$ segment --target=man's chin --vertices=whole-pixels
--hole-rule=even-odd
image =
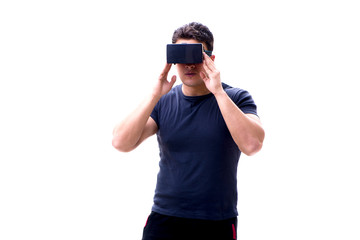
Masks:
[[[197,87],[203,85],[204,85],[204,83],[202,79],[194,79],[184,78],[186,79],[182,79],[183,84],[190,87]]]

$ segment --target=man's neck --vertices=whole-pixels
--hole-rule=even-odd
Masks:
[[[184,84],[182,86],[182,91],[185,96],[201,96],[209,94],[210,92],[206,87],[205,85],[193,86],[188,86]]]

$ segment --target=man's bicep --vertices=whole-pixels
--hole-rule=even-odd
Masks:
[[[158,127],[156,123],[152,117],[149,117],[142,133],[140,137],[138,143],[137,141],[136,147],[140,145],[144,140],[153,135],[158,131]]]
[[[148,129],[146,130],[148,130],[150,135],[147,137],[154,135],[158,130],[158,126],[154,119],[150,116],[146,124],[145,130],[143,131],[145,131],[147,127]]]

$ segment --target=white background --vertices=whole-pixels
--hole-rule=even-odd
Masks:
[[[355,0],[249,1],[83,1],[79,0],[47,1],[5,1],[0,4],[0,239],[119,239],[134,240],[141,239],[142,229],[150,212],[158,167],[158,149],[155,136],[131,153],[119,153],[111,147],[112,130],[115,124],[137,106],[148,92],[163,68],[165,61],[165,45],[171,42],[172,31],[186,23],[197,20],[208,26],[215,36],[215,60],[224,82],[248,90],[255,100],[266,132],[266,138],[262,151],[253,157],[242,156],[239,163],[238,179],[239,201],[239,240],[282,239],[360,239],[360,193],[359,115],[360,45],[360,10]]]

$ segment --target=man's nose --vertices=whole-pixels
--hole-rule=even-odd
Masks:
[[[194,69],[195,68],[195,64],[186,64],[185,67],[186,68],[190,70]]]

